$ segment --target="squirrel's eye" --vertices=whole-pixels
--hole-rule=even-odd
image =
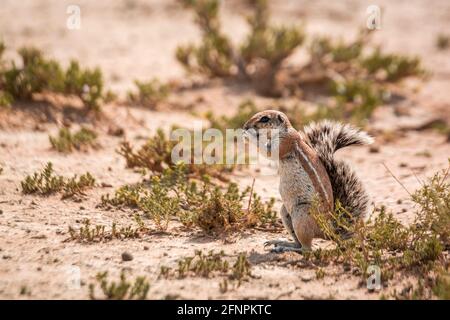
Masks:
[[[264,117],[260,118],[259,122],[263,123],[267,123],[270,119],[270,118],[266,116],[262,116]]]

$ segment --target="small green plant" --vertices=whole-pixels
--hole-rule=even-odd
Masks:
[[[142,82],[137,80],[133,81],[136,87],[136,92],[129,91],[127,96],[129,104],[136,104],[153,109],[161,102],[165,100],[168,96],[170,91],[169,85],[161,83],[158,79],[155,78],[147,82]]]
[[[242,281],[246,279],[250,276],[251,276],[251,265],[247,258],[246,254],[244,253],[240,253],[237,258],[234,264],[233,265],[232,270],[231,279],[238,281],[238,285],[239,287],[242,282]]]
[[[443,271],[439,272],[437,277],[436,278],[435,283],[433,287],[433,292],[439,299],[446,300],[450,300],[450,273],[448,269],[447,271],[441,270]]]
[[[57,136],[49,136],[49,140],[53,149],[57,150],[59,152],[67,153],[76,150],[84,150],[90,147],[96,147],[96,142],[97,136],[96,132],[87,128],[82,127],[81,129],[74,133],[70,132],[69,128],[61,128],[59,131]]]
[[[22,61],[22,66],[18,67],[13,63],[10,69],[5,70],[4,76],[5,80],[5,88],[12,98],[22,100],[31,100],[34,93],[40,93],[46,90],[61,92],[64,88],[64,72],[57,61],[46,59],[41,51],[35,48],[25,48],[18,50]]]
[[[81,68],[78,62],[73,60],[65,71],[58,61],[45,57],[41,50],[31,47],[25,47],[18,50],[21,60],[21,65],[19,66],[13,62],[7,63],[0,60],[0,104],[5,105],[11,104],[16,100],[32,100],[35,94],[44,93],[52,93],[77,96],[86,108],[90,110],[99,111],[101,102],[107,97],[112,97],[104,92],[103,76],[100,69],[85,69]],[[0,45],[0,59],[5,46],[2,42]]]
[[[135,216],[136,227],[130,226],[123,227],[119,227],[115,221],[112,225],[110,230],[107,230],[105,225],[92,225],[90,219],[84,219],[81,226],[77,229],[69,225],[68,232],[71,237],[67,240],[76,241],[82,243],[107,242],[116,239],[122,240],[123,239],[129,239],[140,238],[142,234],[148,231],[147,226],[146,228],[141,219],[137,216]]]
[[[377,75],[382,80],[390,82],[395,82],[410,76],[421,76],[424,72],[421,67],[419,58],[411,58],[393,54],[383,54],[379,48],[370,55],[362,59],[362,65],[370,74]]]
[[[205,233],[219,233],[253,227],[262,224],[275,224],[277,220],[275,211],[273,209],[274,199],[264,204],[263,205],[258,196],[254,194],[252,196],[255,202],[249,203],[248,208],[244,208],[244,198],[250,197],[250,188],[245,189],[243,192],[240,192],[236,184],[231,183],[225,191],[220,190],[220,188],[216,187],[205,194],[204,201],[194,210],[194,214],[192,218],[194,224],[201,228]]]
[[[328,37],[318,37],[313,39],[309,49],[310,57],[316,62],[321,64],[340,63],[348,63],[354,61],[360,57],[363,49],[367,42],[368,38],[366,33],[361,33],[356,39],[355,41],[350,42],[346,42],[342,40],[334,41]]]
[[[86,107],[90,110],[100,111],[100,103],[103,98],[104,100],[104,89],[103,76],[101,70],[98,68],[92,69],[82,69],[77,61],[72,60],[66,72],[64,79],[64,88],[62,93],[67,94],[72,94],[78,96]]]
[[[250,32],[246,39],[240,48],[240,54],[245,66],[245,74],[252,79],[257,91],[263,95],[278,96],[282,93],[277,83],[276,77],[283,63],[294,51],[298,47],[303,43],[305,37],[303,31],[297,26],[288,27],[284,26],[274,26],[269,24],[270,18],[269,1],[265,0],[251,0],[249,3],[254,13],[247,19],[250,27]]]
[[[324,269],[320,268],[319,267],[316,271],[316,279],[322,279],[324,278],[326,274]]]
[[[251,265],[249,262],[245,253],[240,253],[233,264],[230,264],[228,260],[226,260],[224,251],[217,252],[210,251],[206,254],[199,250],[195,250],[194,256],[185,257],[177,261],[177,268],[173,269],[163,265],[160,270],[160,277],[169,278],[174,276],[178,278],[195,277],[199,277],[210,278],[216,276],[227,276],[228,279],[237,281],[237,286],[238,286],[251,275]],[[228,282],[225,283],[223,281],[220,285],[223,291],[225,286],[228,287]]]
[[[146,300],[150,286],[150,285],[146,277],[141,276],[134,279],[134,281],[128,281],[124,271],[121,272],[119,281],[109,281],[107,271],[96,274],[96,284],[92,282],[89,286],[89,297],[93,300],[101,299],[114,300]],[[102,297],[98,298],[96,295],[96,285],[100,287]]]
[[[185,7],[193,10],[195,14],[195,21],[202,32],[202,43],[198,46],[190,44],[178,47],[176,51],[176,59],[190,72],[201,73],[213,77],[228,77],[232,75],[233,59],[233,48],[230,41],[220,30],[219,12],[220,2],[216,0],[181,0]]]
[[[339,120],[350,119],[354,122],[359,123],[364,120],[369,119],[377,107],[383,103],[383,92],[375,86],[369,81],[348,80],[339,82],[333,80],[331,90],[334,98],[337,104],[336,109],[342,111]]]
[[[178,141],[169,139],[162,129],[158,129],[155,135],[147,140],[147,141],[139,150],[135,151],[129,142],[125,141],[120,146],[118,153],[124,157],[128,168],[143,168],[148,169],[154,173],[160,173],[169,168],[174,168],[177,164],[172,161],[172,150],[178,143]],[[223,181],[228,180],[225,176],[226,173],[231,173],[236,166],[232,166],[219,164],[211,165],[194,163],[194,161],[190,161],[186,166],[189,177],[195,177],[200,179],[206,175],[216,178]],[[193,145],[191,145],[185,149],[189,150],[191,159],[193,160],[196,153]]]
[[[235,48],[229,39],[221,30],[219,15],[220,2],[216,0],[183,0],[184,5],[195,12],[195,21],[203,35],[201,44],[197,46],[192,44],[178,47],[176,53],[176,58],[188,71],[203,74],[212,77],[237,77],[254,79],[255,88],[264,95],[279,95],[278,91],[274,90],[276,75],[284,60],[291,55],[296,48],[303,42],[304,36],[302,30],[295,27],[273,26],[268,23],[270,14],[267,0],[253,0],[249,2],[253,13],[247,20],[250,27],[250,32],[243,44]]]
[[[207,255],[198,249],[193,257],[188,257],[178,260],[178,266],[177,273],[179,278],[183,278],[191,274],[197,276],[208,278],[213,272],[225,273],[229,270],[229,265],[227,261],[223,259],[225,255],[223,251],[216,253],[210,251]]]
[[[21,183],[22,191],[25,194],[31,194],[48,195],[60,192],[62,192],[63,199],[71,197],[84,195],[85,190],[94,186],[95,184],[95,180],[92,175],[88,172],[82,175],[78,179],[76,175],[69,179],[55,174],[52,163],[49,161],[41,172],[36,172],[32,175],[28,175]]]
[[[104,207],[112,206],[119,207],[125,207],[138,208],[142,200],[142,194],[144,190],[143,186],[139,184],[140,185],[125,185],[116,190],[114,196],[112,197],[108,194],[102,195],[101,200],[101,205]]]
[[[140,203],[140,207],[145,213],[156,225],[159,230],[167,230],[170,219],[175,216],[180,210],[179,198],[169,196],[167,187],[162,183],[159,177],[156,176],[152,178],[151,191],[144,197],[142,199]]]
[[[134,151],[131,145],[126,141],[121,144],[118,153],[124,157],[126,161],[127,167],[132,168],[137,167],[146,168],[154,172],[161,172],[171,164],[171,153],[173,148],[177,143],[168,139],[168,138],[162,129],[158,129],[155,135],[148,140],[138,151]]]
[[[6,81],[5,72],[7,70],[6,63],[3,59],[3,55],[6,48],[4,42],[0,40],[0,107],[9,107],[13,101],[14,100],[10,93],[5,89],[6,85]]]
[[[211,112],[206,113],[206,117],[210,123],[210,127],[221,130],[222,132],[226,132],[226,129],[238,129],[242,128],[246,121],[252,117],[256,113],[259,111],[255,103],[251,100],[245,100],[239,104],[237,113],[230,117],[225,116],[217,117]]]
[[[77,178],[76,174],[74,177],[67,179],[66,180],[64,184],[62,197],[63,199],[72,197],[76,195],[85,195],[84,192],[85,190],[90,188],[94,186],[95,184],[95,178],[88,172],[78,177],[80,178]]]
[[[52,163],[48,162],[41,173],[36,172],[31,176],[27,176],[24,181],[21,182],[22,190],[23,193],[28,194],[38,193],[39,194],[46,195],[58,192],[64,187],[64,177],[55,175]]]
[[[213,184],[207,177],[200,181],[189,180],[189,172],[184,164],[179,164],[172,168],[165,169],[160,175],[153,176],[149,181],[135,186],[125,186],[117,190],[113,197],[107,195],[102,197],[102,207],[117,206],[121,207],[126,206],[141,209],[144,214],[155,222],[158,229],[166,231],[170,219],[177,216],[181,223],[187,227],[196,226],[208,233],[218,233],[234,231],[255,226],[265,226],[277,224],[278,219],[273,209],[274,198],[267,202],[262,202],[259,196],[251,191],[250,187],[241,192],[235,183],[231,183],[225,190]]]

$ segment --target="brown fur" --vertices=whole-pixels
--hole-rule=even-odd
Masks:
[[[303,249],[311,249],[312,238],[324,236],[309,213],[314,197],[319,196],[322,210],[332,210],[337,196],[340,201],[356,211],[352,214],[356,217],[363,217],[367,208],[368,198],[361,183],[347,165],[334,159],[333,154],[337,149],[353,144],[359,144],[370,143],[371,138],[350,126],[329,122],[314,124],[306,128],[304,135],[294,129],[284,113],[274,110],[266,110],[256,114],[244,124],[244,129],[254,132],[259,136],[258,130],[265,129],[279,129],[278,137],[280,172],[280,193],[284,204],[281,212],[283,223],[295,240],[301,244]]]

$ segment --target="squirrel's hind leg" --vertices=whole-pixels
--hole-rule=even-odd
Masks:
[[[278,253],[289,251],[302,252],[302,247],[295,234],[291,218],[289,214],[284,205],[281,208],[280,214],[282,219],[283,224],[286,229],[294,240],[294,242],[289,242],[282,240],[273,240],[265,242],[264,245],[266,247],[270,245],[274,246],[270,251]]]
[[[303,251],[310,251],[312,248],[312,240],[317,237],[321,237],[321,231],[313,217],[311,217],[310,212],[310,204],[299,204],[292,210],[291,217],[293,229],[296,237],[300,243]]]

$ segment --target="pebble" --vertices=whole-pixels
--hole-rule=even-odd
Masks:
[[[129,261],[133,260],[133,257],[131,253],[127,252],[123,252],[121,256],[123,261]]]

